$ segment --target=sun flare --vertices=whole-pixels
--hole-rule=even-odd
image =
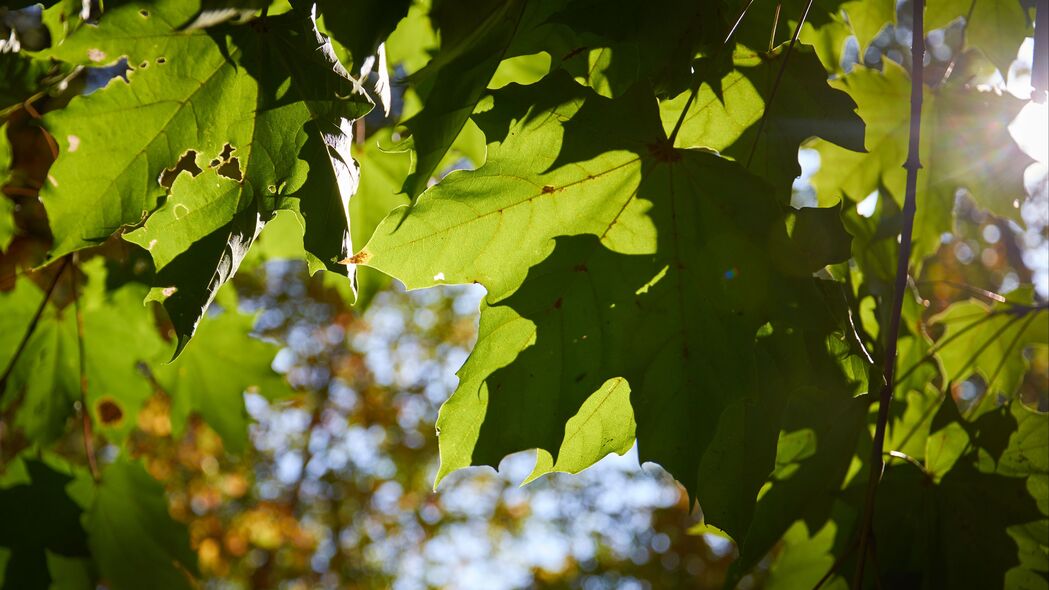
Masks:
[[[1044,164],[1049,163],[1049,115],[1048,103],[1039,103],[1032,101],[1025,105],[1016,118],[1009,126],[1009,130],[1015,140],[1022,150],[1037,161]]]

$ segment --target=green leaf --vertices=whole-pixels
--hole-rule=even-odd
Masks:
[[[271,363],[279,347],[252,337],[253,318],[231,309],[221,314],[203,321],[194,345],[172,363],[154,367],[154,374],[159,384],[172,398],[171,413],[172,431],[175,436],[181,435],[190,413],[197,413],[221,436],[225,447],[230,453],[241,454],[248,442],[248,426],[250,421],[244,406],[243,395],[247,390],[256,391],[270,399],[278,399],[291,393],[283,378],[272,370]]]
[[[385,217],[393,210],[408,203],[408,199],[400,190],[410,170],[411,159],[408,154],[385,152],[380,146],[389,144],[391,134],[385,131],[372,135],[364,145],[355,144],[353,151],[354,158],[361,163],[362,171],[358,192],[350,202],[351,233],[354,244],[365,244]],[[379,291],[389,284],[389,277],[368,267],[360,266],[356,268],[357,290],[357,305],[359,309],[365,308]]]
[[[75,319],[72,307],[59,311],[49,303],[12,369],[4,395],[4,408],[16,407],[15,424],[29,440],[45,445],[59,438],[65,430],[67,419],[73,414],[74,406],[80,395],[78,356]],[[0,362],[5,369],[12,361],[18,343],[29,328],[29,320],[43,300],[44,294],[29,280],[20,280],[11,294],[0,295],[0,301],[6,313],[12,313],[23,322],[5,333],[6,349],[0,356]]]
[[[822,529],[831,516],[834,502],[847,481],[854,456],[866,422],[868,401],[865,397],[849,397],[847,385],[835,369],[827,365],[811,337],[801,340],[796,336],[781,336],[769,341],[770,371],[790,394],[776,451],[774,467],[764,480],[749,527],[739,538],[741,558],[731,567],[730,580],[736,580],[755,566],[791,528],[798,519],[804,519],[809,531]]]
[[[407,74],[412,74],[423,68],[429,61],[437,49],[438,41],[427,13],[427,7],[421,2],[414,2],[405,16],[390,35],[386,43],[386,47],[388,63],[394,67],[401,66]]]
[[[364,114],[371,106],[358,85],[340,67],[310,18],[294,12],[266,19],[250,27],[223,27],[189,33],[175,29],[188,15],[182,2],[127,3],[109,9],[100,26],[78,31],[54,52],[64,59],[107,63],[125,54],[133,65],[126,82],[118,77],[97,93],[74,99],[68,107],[44,119],[63,149],[42,195],[56,240],[53,257],[100,241],[124,225],[136,224],[148,216],[143,226],[125,237],[149,250],[159,271],[160,299],[172,286],[183,294],[164,301],[179,334],[180,352],[215,292],[235,271],[258,229],[277,209],[290,208],[304,218],[306,248],[315,266],[346,273],[338,262],[350,254],[347,203],[356,188],[358,171],[348,152],[350,120]],[[125,125],[135,125],[134,140],[106,140]],[[180,256],[189,256],[184,269],[163,272]]]
[[[1024,103],[1010,96],[961,88],[934,91],[926,87],[923,106],[920,156],[924,167],[919,174],[917,212],[915,218],[913,260],[918,261],[938,250],[941,235],[952,230],[955,197],[958,188],[966,188],[978,205],[1001,217],[1022,222],[1014,202],[1025,197],[1023,173],[1032,160],[1022,152],[1009,135],[1008,127]],[[903,200],[906,171],[902,168],[908,147],[910,81],[905,69],[887,60],[883,73],[857,65],[851,73],[833,82],[832,86],[847,91],[859,106],[859,113],[866,124],[866,154],[847,150],[819,140],[813,146],[820,151],[820,169],[811,179],[821,203],[832,204],[843,198],[857,203],[880,188],[900,204]]]
[[[716,2],[691,3],[674,0],[656,0],[640,3],[629,0],[576,0],[552,16],[550,22],[567,26],[571,32],[568,49],[590,48],[590,52],[575,52],[576,57],[564,65],[571,71],[584,68],[586,81],[603,95],[610,97],[619,96],[637,82],[646,82],[661,96],[674,95],[686,89],[691,83],[693,62],[698,53],[708,54],[721,45],[727,31],[724,16]]]
[[[84,372],[88,402],[96,430],[116,441],[121,441],[134,426],[134,416],[153,392],[138,368],[138,363],[156,361],[165,348],[153,324],[150,310],[141,304],[144,292],[140,285],[130,284],[110,294],[101,289],[105,281],[101,258],[83,266],[89,286],[81,296],[83,323]],[[19,403],[15,422],[32,442],[44,445],[54,441],[65,431],[67,420],[81,394],[79,348],[74,305],[70,304],[60,309],[48,301],[37,325],[13,368],[4,396],[4,406]],[[0,352],[0,366],[7,366],[44,295],[29,280],[19,280],[11,293],[0,295],[0,304],[13,320],[5,332]],[[58,280],[70,282],[72,269],[67,268]]]
[[[782,550],[769,568],[768,577],[764,587],[770,590],[788,590],[793,588],[814,587],[832,567],[835,561],[834,544],[837,528],[834,522],[829,523],[814,533],[810,533],[805,521],[798,521],[792,525],[784,535]],[[822,588],[843,590],[849,586],[842,577],[832,577]]]
[[[335,40],[349,51],[352,61],[346,65],[352,70],[359,69],[364,60],[376,53],[378,47],[393,31],[401,20],[406,16],[412,3],[411,0],[366,0],[362,2],[346,2],[342,0],[320,0],[317,4],[323,19],[323,25]]]
[[[532,472],[523,483],[527,483],[551,472],[578,473],[611,453],[622,455],[629,451],[634,443],[635,425],[629,396],[630,392],[629,386],[624,379],[616,378],[607,381],[585,401],[576,414],[566,422],[564,438],[558,451],[556,463],[549,452],[542,449],[537,450],[537,462]]]
[[[973,587],[988,588],[1005,586],[1005,573],[1012,568],[1021,566],[1015,532],[1043,518],[1023,479],[985,472],[974,467],[972,460],[963,458],[936,484],[929,483],[924,474],[908,463],[888,468],[879,488],[875,510],[874,534],[878,540],[878,562],[880,582],[888,587],[921,587],[942,588]]]
[[[734,38],[739,42],[755,50],[762,51],[790,40],[802,13],[809,13],[799,36],[801,42],[815,47],[817,52],[828,71],[842,74],[842,58],[847,38],[854,36],[859,46],[858,54],[861,59],[870,43],[885,26],[895,22],[896,4],[893,0],[816,0],[810,4],[805,0],[788,0],[780,4],[780,10],[754,5],[748,8]]]
[[[438,422],[442,464],[437,478],[472,463],[496,465],[506,453],[537,447],[551,454],[562,446],[568,423],[611,378],[628,380],[641,460],[660,462],[703,502],[732,488],[735,500],[730,507],[711,501],[712,524],[738,535],[746,528],[749,504],[771,466],[776,441],[780,389],[755,377],[754,338],[757,328],[789,307],[803,306],[814,286],[806,279],[790,279],[773,259],[772,246],[788,240],[782,212],[769,187],[733,163],[706,152],[670,149],[658,117],[654,95],[642,86],[611,102],[558,75],[530,87],[510,86],[496,93],[496,107],[478,119],[491,142],[488,163],[476,171],[453,174],[422,196],[408,215],[396,210],[380,227],[358,258],[415,288],[448,282],[480,282],[489,290],[488,303],[483,309],[478,344],[460,373],[460,386],[443,408]],[[622,413],[618,420],[602,419],[613,430],[567,459],[578,469],[577,456],[592,460],[608,452],[601,440],[630,440],[634,421]],[[728,460],[740,449],[748,461]],[[607,120],[623,122],[607,128]]]
[[[680,147],[699,147],[712,149],[742,163],[750,162],[749,170],[769,181],[784,201],[789,200],[791,183],[801,172],[797,154],[799,146],[811,137],[818,136],[847,149],[863,151],[864,123],[855,113],[856,105],[848,95],[828,85],[826,72],[814,53],[805,46],[796,46],[778,89],[773,97],[774,82],[783,64],[786,49],[782,46],[771,54],[759,53],[739,47],[733,55],[733,69],[719,79],[719,89],[704,82],[687,114],[674,144]],[[673,128],[688,97],[687,93],[661,104],[661,116],[668,131]],[[773,100],[762,134],[758,135],[759,124],[769,100]]]
[[[1044,347],[1049,340],[1049,309],[1029,307],[1033,293],[1028,287],[1011,293],[1008,301],[989,306],[977,300],[971,300],[955,303],[933,318],[932,322],[945,327],[937,355],[942,364],[945,378],[952,383],[961,383],[972,375],[979,374],[988,388],[981,403],[984,408],[996,406],[1015,397],[1028,367],[1023,351],[1032,346]]]
[[[96,431],[116,441],[121,441],[135,428],[137,413],[154,392],[140,368],[141,364],[149,365],[163,357],[166,347],[154,325],[151,309],[141,303],[146,292],[139,284],[131,283],[114,292],[103,292],[104,277],[101,259],[95,259],[91,265],[84,265],[90,279],[89,286],[82,295],[83,331],[87,385],[87,397]],[[74,310],[67,308],[69,314]]]
[[[436,3],[431,18],[441,33],[441,49],[431,62],[413,77],[414,87],[423,100],[424,106],[420,112],[403,124],[409,128],[416,157],[415,168],[402,189],[413,199],[425,190],[431,177],[476,108],[503,58],[535,52],[516,47],[527,47],[533,30],[542,24],[559,1],[529,2],[522,0],[483,0],[479,2],[463,3],[447,1]]]
[[[184,525],[176,522],[169,516],[164,488],[146,472],[140,463],[123,457],[104,469],[93,503],[85,518],[89,547],[102,576],[113,590],[140,589],[143,580],[149,580],[150,587],[162,590],[194,588],[190,576],[198,576],[195,552],[190,548],[188,532]]]
[[[52,556],[83,557],[88,555],[87,539],[80,522],[81,508],[67,495],[66,486],[73,481],[73,477],[41,460],[20,458],[7,466],[8,471],[4,474],[5,486],[0,488],[0,547],[12,551],[6,567],[1,569],[3,590],[19,590],[29,588],[47,588],[53,580],[48,566]],[[15,473],[24,473],[23,477],[16,477]]]
[[[946,27],[958,18],[965,22],[965,48],[977,48],[999,69],[1004,76],[1008,73],[1011,63],[1016,60],[1021,41],[1031,33],[1030,21],[1020,0],[1004,0],[977,2],[966,0],[929,0],[926,6],[925,23],[925,31],[929,31]]]
[[[845,229],[841,218],[842,208],[840,203],[837,207],[821,208],[807,207],[794,211],[791,219],[790,236],[791,248],[785,249],[790,252],[800,252],[802,264],[796,264],[800,273],[812,273],[826,266],[847,261],[851,256],[851,248],[852,238]]]
[[[6,250],[17,231],[14,219],[15,203],[5,194],[0,193],[0,252]],[[0,126],[0,190],[8,183],[11,177],[10,171],[12,160],[11,147],[7,137],[6,123]]]
[[[186,30],[192,30],[205,28],[221,24],[228,21],[233,21],[239,23],[247,22],[257,15],[260,10],[270,6],[272,0],[201,0],[199,10],[191,21],[179,28]]]

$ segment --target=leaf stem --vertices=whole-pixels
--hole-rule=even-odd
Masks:
[[[768,51],[770,54],[775,46],[775,39],[782,8],[782,3],[777,3],[774,14],[772,27],[771,29],[768,47]]]
[[[783,62],[778,70],[769,96],[762,114],[754,141],[752,145],[745,164],[745,168],[749,168],[767,121],[769,113],[784,75],[789,59],[800,36],[800,32],[806,21],[809,13],[813,4],[813,0],[808,0],[799,21],[796,26],[790,41],[784,55]]]
[[[87,389],[88,385],[86,369],[83,316],[80,301],[80,295],[75,273],[70,273],[70,281],[73,295],[77,335],[80,400],[80,414],[84,449],[90,473],[96,482],[100,479],[99,472],[95,456],[91,420],[89,408],[87,401]],[[75,258],[77,254],[70,255]]]
[[[894,377],[903,301],[907,287],[909,263],[916,206],[917,177],[921,166],[919,150],[923,93],[924,55],[924,0],[912,0],[912,52],[910,121],[908,157],[903,167],[907,170],[905,200],[902,212],[903,222],[895,281],[893,306],[889,329],[886,335],[886,352],[883,369],[884,384],[879,395],[879,407],[870,461],[870,469],[862,516],[860,523],[858,561],[852,584],[853,589],[859,589],[862,585],[868,545],[871,541],[876,492],[884,467],[883,450],[893,392]]]

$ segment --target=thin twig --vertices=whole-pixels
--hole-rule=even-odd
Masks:
[[[699,77],[695,77],[690,92],[689,96],[679,116],[671,133],[668,138],[669,145],[673,146],[676,138],[682,126],[692,104],[697,96],[702,81]],[[754,0],[748,0],[740,12],[727,33],[722,43],[714,57],[716,61],[722,51],[734,35]]]
[[[780,16],[782,7],[782,3],[777,3],[774,14],[773,22],[769,39],[768,50],[770,54],[775,46],[775,39],[778,27],[778,23]]]
[[[892,458],[897,458],[907,462],[918,469],[929,479],[932,477],[928,470],[919,460],[898,450],[891,450],[885,454]]]
[[[899,331],[904,297],[907,286],[916,204],[917,176],[921,166],[919,149],[920,145],[921,114],[923,94],[924,50],[924,0],[912,0],[912,53],[909,146],[908,156],[904,166],[907,172],[905,200],[903,210],[903,223],[896,272],[893,305],[889,329],[886,334],[886,352],[883,369],[884,383],[880,393],[878,414],[871,454],[870,469],[862,516],[860,520],[858,561],[852,587],[858,590],[862,585],[874,514],[876,492],[884,468],[883,450],[893,389]]]
[[[63,90],[65,86],[85,69],[84,66],[76,66],[67,74],[50,83],[46,83],[46,87],[40,90],[23,101],[0,110],[0,119],[6,118],[13,113],[21,109],[32,110],[32,103],[43,98],[49,94],[54,87]],[[39,118],[38,114],[35,118]]]
[[[874,578],[875,584],[875,590],[884,590],[878,573],[880,569],[877,558],[876,549],[876,540],[872,531],[870,542],[868,546],[869,554],[874,566],[875,574]]]
[[[840,285],[842,297],[846,304],[847,321],[851,329],[852,335],[870,365],[874,365],[875,362],[871,354],[867,349],[865,344],[859,332],[858,326],[855,322],[852,306],[845,285]]]
[[[1002,295],[992,291],[964,283],[941,279],[935,280],[924,280],[915,282],[918,285],[930,285],[941,284],[974,295],[982,297],[995,302],[1007,304],[1011,303]]]
[[[44,297],[40,303],[21,340],[3,373],[0,377],[0,396],[6,388],[6,383],[35,330],[42,314],[48,303],[57,285],[58,281],[69,262],[69,257],[64,257],[45,292]]]
[[[76,280],[75,273],[70,273],[70,281],[72,288],[76,323],[79,367],[80,405],[80,414],[84,449],[90,473],[95,481],[99,480],[99,472],[95,456],[91,420],[87,397],[88,380],[87,379],[84,334],[84,326],[78,286]]]
[[[808,0],[799,21],[794,30],[792,37],[784,54],[783,61],[777,73],[758,126],[756,135],[747,158],[745,167],[749,168],[768,119],[768,116],[782,80],[791,55],[800,35],[801,30],[805,23],[811,8],[813,4],[813,0]]]

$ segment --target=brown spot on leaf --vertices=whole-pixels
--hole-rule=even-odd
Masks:
[[[542,189],[542,193],[545,194],[553,193],[556,190],[554,186],[550,185],[544,185]]]
[[[338,263],[342,264],[364,264],[370,259],[371,255],[368,251],[363,250],[348,258],[343,260]]]
[[[585,263],[581,263],[576,265],[573,269],[576,272],[588,272],[588,268],[586,264]]]
[[[563,301],[561,297],[559,297],[554,303],[553,305],[554,309],[560,309],[562,305]]]
[[[113,426],[117,424],[123,419],[124,413],[120,406],[112,398],[103,398],[98,403],[96,407],[96,411],[99,418],[103,425],[108,426]]]

